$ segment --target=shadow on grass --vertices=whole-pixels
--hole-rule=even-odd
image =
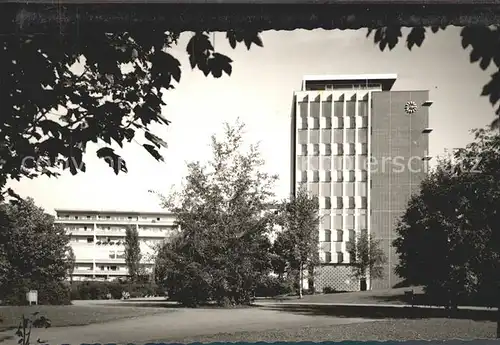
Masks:
[[[272,306],[261,307],[264,309],[304,315],[319,316],[328,316],[346,318],[392,319],[413,319],[436,318],[464,319],[478,321],[497,321],[497,309],[481,310],[472,310],[468,309],[448,310],[437,308],[404,307],[390,306],[366,306],[346,305],[342,306],[330,305],[274,305]]]

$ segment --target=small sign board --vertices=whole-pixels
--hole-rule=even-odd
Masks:
[[[36,306],[38,303],[38,291],[36,290],[30,290],[30,291],[26,293],[26,298],[30,306],[33,302]]]

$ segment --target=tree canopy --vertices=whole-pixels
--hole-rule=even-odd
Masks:
[[[68,302],[69,292],[63,284],[71,267],[71,263],[68,259],[67,254],[69,250],[69,237],[61,226],[54,223],[54,217],[45,213],[43,209],[37,207],[32,199],[28,198],[15,204],[1,204],[0,209],[0,291],[1,299],[9,303],[19,304],[25,302],[25,293],[29,289],[39,290],[39,303],[46,303],[56,304]]]
[[[411,284],[424,285],[428,293],[447,298],[444,302],[452,306],[469,299],[481,298],[480,302],[495,306],[499,304],[500,278],[500,232],[498,231],[500,198],[500,135],[497,130],[487,129],[475,130],[475,140],[464,148],[456,152],[452,158],[442,158],[435,170],[422,182],[420,194],[413,196],[397,228],[398,238],[393,242],[401,259],[395,271]]]
[[[157,160],[163,160],[158,150],[166,145],[165,138],[161,138],[152,132],[153,124],[169,125],[170,121],[162,115],[162,108],[166,105],[167,91],[174,88],[181,79],[181,64],[168,50],[177,43],[179,33],[154,30],[136,30],[128,32],[107,32],[91,30],[55,37],[48,34],[22,34],[2,35],[0,61],[3,67],[0,72],[2,83],[0,88],[2,120],[0,124],[0,188],[2,192],[8,179],[32,178],[42,175],[57,176],[62,169],[69,169],[72,174],[86,171],[84,156],[89,142],[100,143],[95,155],[106,161],[116,174],[127,171],[126,161],[112,148],[135,141]],[[220,77],[224,74],[232,75],[231,59],[215,50],[208,32],[195,32],[186,47],[191,67],[198,69],[206,76]],[[233,48],[242,41],[249,49],[252,44],[263,46],[257,33],[228,31],[226,37]]]
[[[156,267],[157,279],[162,280],[170,296],[183,304],[193,306],[212,300],[222,304],[245,304],[250,302],[252,294],[260,280],[267,276],[271,269],[269,232],[273,224],[274,214],[267,206],[274,194],[272,188],[277,177],[264,172],[262,168],[264,164],[257,145],[251,145],[246,149],[243,138],[245,125],[238,121],[234,125],[224,124],[224,137],[220,139],[214,134],[211,141],[212,157],[206,164],[194,162],[188,164],[188,171],[184,184],[179,192],[162,198],[164,207],[173,211],[180,226],[180,233],[171,238],[159,252]]]
[[[302,298],[302,289],[305,269],[312,271],[315,266],[319,263],[319,203],[317,197],[309,194],[305,186],[301,186],[298,190],[296,195],[289,201],[283,202],[278,212],[278,223],[282,228],[277,237],[273,245],[273,251],[275,258],[273,261],[275,269],[279,275],[287,274],[290,277],[295,278],[299,291],[299,297]]]

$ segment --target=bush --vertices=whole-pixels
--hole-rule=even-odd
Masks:
[[[333,288],[329,286],[327,286],[323,288],[323,293],[326,294],[330,294],[338,292]]]
[[[266,276],[257,286],[255,290],[255,297],[274,297],[276,296],[290,293],[292,291],[291,284],[287,281],[278,277],[272,276]]]
[[[31,290],[38,290],[38,305],[67,305],[71,304],[70,293],[70,289],[69,284],[63,281],[47,282],[43,283],[37,282],[24,281],[16,284],[11,284],[8,286],[2,286],[2,302],[6,305],[28,305],[28,302],[26,298],[26,293]]]
[[[121,299],[123,291],[129,292],[131,298],[138,298],[157,295],[164,296],[163,290],[158,285],[150,283],[128,283],[116,281],[111,282],[95,281],[91,281],[87,282],[74,282],[71,289],[71,299],[92,300],[96,300],[107,299],[107,295],[110,294],[112,299]]]

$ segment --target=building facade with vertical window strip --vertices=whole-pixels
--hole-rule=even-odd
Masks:
[[[398,260],[392,244],[398,219],[403,214],[411,194],[418,192],[420,183],[428,172],[429,150],[429,107],[431,103],[428,90],[397,91],[392,89],[398,77],[394,74],[378,74],[374,75],[326,75],[304,76],[300,91],[294,92],[293,98],[291,129],[291,193],[295,194],[299,185],[304,184],[310,192],[319,197],[321,221],[319,229],[321,264],[314,277],[314,287],[317,292],[327,287],[340,291],[356,291],[365,288],[351,277],[351,259],[348,252],[348,243],[354,240],[357,233],[365,231],[381,241],[381,246],[387,257],[383,279],[367,280],[367,289],[384,289],[393,287],[402,280],[393,272]]]

